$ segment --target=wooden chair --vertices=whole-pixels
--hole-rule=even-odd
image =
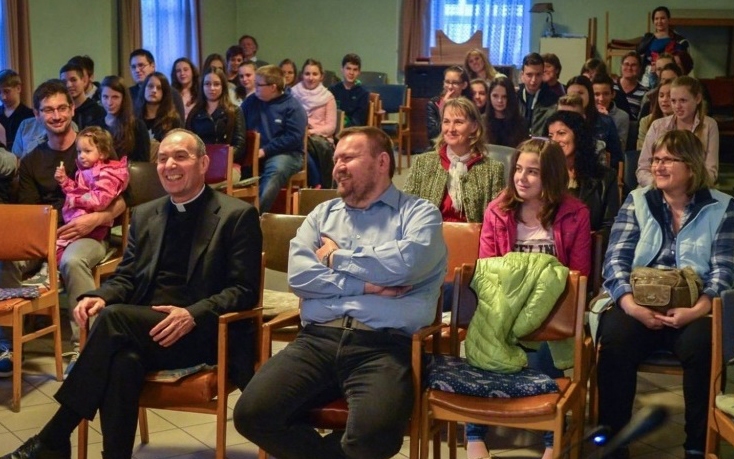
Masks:
[[[302,169],[290,177],[286,186],[286,195],[285,214],[293,214],[292,202],[294,189],[297,190],[308,187],[308,183],[307,179],[308,175],[308,154],[307,150],[308,144],[308,135],[307,132],[304,136],[303,145],[303,164]]]
[[[722,382],[725,378],[727,364],[734,356],[734,335],[731,324],[734,323],[734,290],[725,291],[721,298],[715,298],[712,307],[712,358],[710,384],[708,419],[705,454],[719,454],[719,445],[721,438],[734,446],[734,419],[729,415],[716,406],[716,397],[722,392]],[[726,328],[724,324],[729,324]]]
[[[295,236],[297,231],[305,220],[305,216],[284,214],[266,213],[260,217],[261,228],[263,235],[263,249],[268,255],[265,266],[266,269],[283,276],[287,273],[288,265],[290,240]],[[268,279],[270,273],[266,273],[265,287],[263,295],[263,315],[266,321],[287,312],[298,312],[300,299],[292,293],[273,290],[269,288]],[[279,340],[290,341],[282,336]],[[264,341],[263,345],[270,343]]]
[[[373,107],[372,116],[368,120],[368,126],[375,127],[380,127],[384,116],[384,112],[381,105],[380,95],[371,91],[369,97]]]
[[[340,197],[336,189],[317,189],[303,188],[293,195],[293,211],[294,215],[299,215],[306,216],[320,203]]]
[[[440,295],[433,324],[420,330],[413,335],[413,374],[416,398],[409,428],[410,442],[410,459],[418,459],[418,437],[419,431],[421,379],[421,359],[424,351],[433,349],[433,342],[441,342],[440,348],[447,348],[447,336],[442,336],[441,331],[445,328],[441,323],[441,309],[443,301]],[[468,261],[475,261],[478,253],[479,240],[481,225],[472,223],[443,222],[442,229],[448,252],[448,267],[450,271]],[[278,332],[283,329],[290,330],[293,335],[287,335],[292,339],[300,328],[300,318],[299,311],[292,311],[280,315],[263,325],[263,335],[261,359],[263,363],[272,355],[272,340],[278,340]],[[310,418],[316,429],[343,429],[346,424],[348,416],[348,407],[344,399],[339,399],[311,412]],[[267,453],[260,449],[259,459],[267,459]]]
[[[0,260],[7,262],[38,259],[44,259],[48,265],[48,287],[40,287],[40,297],[31,299],[15,298],[0,301],[0,325],[12,328],[13,355],[12,360],[14,371],[12,377],[12,400],[11,409],[15,412],[20,412],[21,392],[21,380],[24,343],[48,334],[53,334],[53,340],[57,382],[62,380],[61,329],[59,308],[56,248],[57,211],[46,205],[0,205],[0,235]],[[25,333],[23,329],[24,318],[29,315],[46,315],[51,317],[51,324],[33,332]]]
[[[623,170],[622,174],[623,188],[620,198],[620,204],[622,204],[626,198],[627,194],[638,187],[638,183],[636,175],[636,171],[638,167],[640,152],[640,150],[633,150],[624,152]]]
[[[102,278],[111,275],[115,270],[121,261],[127,244],[128,234],[132,208],[136,206],[160,197],[166,194],[157,174],[156,165],[152,163],[142,162],[130,162],[128,166],[129,174],[129,182],[127,192],[128,199],[127,201],[128,207],[117,220],[121,229],[121,235],[116,245],[112,247],[112,253],[92,269],[92,274],[96,287],[100,286]],[[115,241],[111,239],[111,245]]]
[[[574,364],[572,377],[557,378],[560,392],[521,398],[482,398],[428,389],[423,393],[421,411],[420,453],[422,459],[428,458],[428,442],[433,438],[435,458],[440,456],[440,427],[445,423],[449,423],[449,447],[452,457],[456,457],[456,436],[452,433],[456,422],[468,422],[480,424],[496,425],[554,432],[554,456],[558,459],[562,450],[571,444],[580,442],[583,432],[586,389],[583,344],[584,339],[583,320],[585,305],[586,277],[580,275],[573,270],[568,277],[565,291],[558,300],[553,310],[540,328],[528,336],[524,337],[523,341],[544,341],[574,338]],[[456,270],[450,330],[453,336],[457,336],[460,328],[466,328],[477,305],[476,296],[469,286],[475,266],[466,264]],[[460,340],[452,341],[452,354],[458,356]],[[571,420],[565,423],[567,413],[571,413]],[[579,456],[577,450],[572,456]]]
[[[209,165],[205,177],[206,184],[210,185],[230,196],[233,194],[233,179],[232,175],[233,163],[233,149],[229,145],[223,144],[207,144],[206,147],[207,156],[209,157]]]
[[[241,165],[243,170],[251,169],[251,177],[244,179],[237,183],[233,183],[231,196],[248,201],[259,209],[259,159],[258,154],[260,147],[260,133],[251,129],[246,132],[246,151],[244,159]]]
[[[366,121],[366,125],[372,127],[376,126],[375,125],[375,115],[376,107],[374,102],[370,96],[370,100],[368,104],[368,113]]]
[[[588,297],[592,298],[601,293],[603,280],[602,275],[603,263],[609,236],[609,230],[607,229],[596,231],[592,231],[592,238],[591,268]]]
[[[486,153],[489,158],[496,160],[503,164],[505,176],[505,185],[509,184],[514,173],[511,169],[512,158],[515,152],[515,149],[510,147],[493,144],[486,144]]]
[[[394,84],[385,84],[367,88],[370,92],[379,94],[380,108],[383,113],[381,121],[377,126],[384,130],[395,141],[397,141],[398,151],[398,166],[397,164],[398,175],[402,170],[402,155],[404,150],[407,157],[407,164],[410,168],[411,139],[410,138],[411,127],[410,118],[410,110],[411,90],[407,86]],[[397,115],[396,119],[387,119],[390,114]]]
[[[337,109],[337,125],[334,133],[334,137],[338,136],[338,135],[345,127],[345,116],[346,116],[344,111],[340,109]]]
[[[244,321],[252,321],[255,328],[254,347],[256,368],[260,364],[257,351],[261,347],[263,275],[266,255],[263,251],[261,266],[260,302],[254,309],[224,314],[218,317],[217,352],[217,366],[186,376],[175,382],[162,382],[146,380],[139,399],[139,423],[141,443],[147,444],[149,440],[147,408],[210,414],[216,415],[216,459],[225,459],[226,451],[227,396],[238,387],[228,378],[229,329],[230,325]],[[84,418],[78,426],[78,459],[86,459],[88,442],[88,421]],[[88,327],[81,327],[80,344],[84,345],[88,332]]]

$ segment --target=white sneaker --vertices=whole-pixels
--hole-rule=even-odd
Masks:
[[[72,352],[67,352],[62,354],[62,357],[70,357],[70,360],[65,370],[63,375],[63,379],[66,380],[69,374],[72,370],[77,360],[79,355],[79,351],[70,351]]]

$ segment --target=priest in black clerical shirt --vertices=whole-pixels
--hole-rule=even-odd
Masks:
[[[74,311],[75,319],[82,325],[93,316],[97,316],[87,343],[74,368],[55,396],[60,408],[39,434],[2,459],[70,458],[70,435],[82,418],[91,419],[100,410],[105,458],[131,458],[135,434],[139,394],[148,371],[189,367],[202,363],[215,364],[216,356],[218,315],[252,308],[258,303],[262,241],[257,210],[248,204],[215,191],[205,185],[204,178],[209,162],[203,142],[194,134],[184,130],[173,130],[160,144],[157,161],[158,176],[169,196],[137,207],[133,213],[127,248],[123,260],[114,275],[98,289],[82,295]],[[232,379],[242,388],[253,374],[253,330],[244,324],[243,329],[234,332]]]

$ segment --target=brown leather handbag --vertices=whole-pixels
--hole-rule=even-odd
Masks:
[[[672,308],[690,307],[695,304],[703,287],[701,279],[691,267],[684,267],[683,269],[663,268],[635,267],[632,271],[630,280],[634,299],[637,304],[661,311],[666,311]]]

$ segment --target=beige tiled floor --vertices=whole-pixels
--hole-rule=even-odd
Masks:
[[[60,385],[52,376],[54,366],[49,343],[39,339],[39,344],[32,343],[26,347],[26,360],[23,366],[23,386],[22,409],[18,414],[10,411],[11,379],[0,379],[0,455],[13,450],[38,431],[50,418],[57,408],[53,395]],[[150,443],[144,446],[137,439],[134,454],[135,459],[191,458],[202,459],[214,457],[215,434],[213,417],[208,415],[155,410],[149,410]],[[636,407],[657,404],[668,407],[672,415],[665,427],[632,445],[633,457],[646,458],[683,458],[682,442],[685,437],[683,427],[683,399],[680,377],[648,374],[639,374]],[[499,428],[491,430],[488,442],[495,457],[518,458],[538,458],[542,452],[542,436],[536,432]],[[231,458],[257,458],[257,448],[237,433],[230,421],[227,431],[227,456]],[[101,458],[102,440],[99,423],[96,419],[91,425],[89,445],[89,459]],[[721,457],[734,459],[734,449],[723,445]],[[408,458],[409,442],[407,436],[401,452],[396,458]],[[234,392],[228,400],[229,414],[237,399],[239,392]],[[76,435],[72,435],[72,457],[76,457]],[[444,443],[442,457],[448,457],[448,451]],[[459,451],[459,458],[465,457],[463,451]]]

